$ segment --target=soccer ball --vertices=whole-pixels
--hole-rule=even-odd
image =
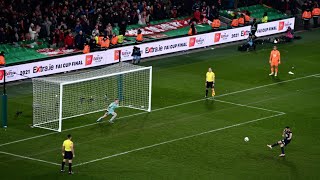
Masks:
[[[247,138],[246,136],[244,139],[245,142],[248,142],[249,140],[248,136]]]

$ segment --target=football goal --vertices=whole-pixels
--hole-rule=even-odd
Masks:
[[[62,128],[63,120],[106,110],[107,106],[117,98],[120,100],[119,106],[151,112],[151,97],[152,75],[152,67],[144,67],[122,62],[107,67],[82,73],[68,75],[68,74],[50,77],[38,78],[32,79],[33,85],[33,126],[40,128],[61,132]]]

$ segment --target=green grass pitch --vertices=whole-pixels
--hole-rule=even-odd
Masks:
[[[32,84],[28,82],[8,86],[9,106],[8,129],[0,129],[0,179],[7,179],[173,179],[319,179],[320,143],[320,102],[320,30],[301,33],[303,39],[292,43],[278,46],[282,57],[282,61],[278,78],[269,77],[268,58],[272,45],[259,46],[257,52],[236,52],[236,46],[214,49],[209,48],[205,51],[181,55],[142,63],[143,67],[153,65],[152,112],[148,113],[141,111],[123,108],[118,109],[118,117],[113,125],[106,123],[95,124],[96,119],[102,114],[98,113],[63,121],[63,133],[57,133],[27,126],[32,123]],[[74,138],[76,156],[73,165],[75,174],[70,177],[67,173],[60,174],[61,143],[70,132]],[[291,126],[293,133],[293,140],[286,148],[286,158],[279,158],[280,148],[269,149],[265,145],[281,139],[281,132],[285,126]],[[216,100],[204,100],[205,90],[204,85],[206,69],[211,66],[216,74]],[[15,111],[22,111],[22,115],[16,116]],[[243,140],[246,136],[250,138],[249,143]],[[294,75],[287,74],[292,70]]]

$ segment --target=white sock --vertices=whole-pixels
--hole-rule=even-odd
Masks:
[[[117,115],[116,115],[112,116],[112,118],[108,121],[112,121],[111,122],[115,119]]]

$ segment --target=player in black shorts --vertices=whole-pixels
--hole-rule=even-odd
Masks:
[[[281,149],[281,151],[282,153],[278,156],[283,157],[285,156],[284,147],[288,145],[291,141],[293,135],[291,130],[290,127],[287,126],[283,131],[283,135],[282,135],[284,139],[279,141],[272,145],[266,145],[271,149],[276,146],[279,145],[280,145]]]

